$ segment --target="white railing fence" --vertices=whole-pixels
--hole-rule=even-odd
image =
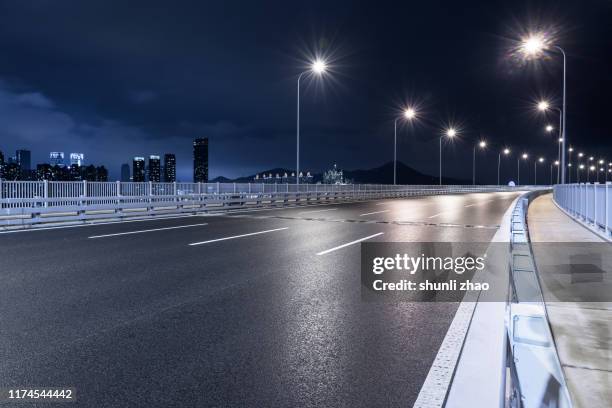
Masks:
[[[612,220],[610,219],[612,203],[612,184],[608,183],[604,184],[588,184],[583,183],[577,184],[554,185],[554,199],[555,203],[570,215],[593,229],[608,238],[612,237]]]
[[[80,181],[74,182],[52,181],[0,181],[0,226],[20,225],[24,226],[44,222],[69,221],[80,221],[91,219],[181,213],[191,213],[224,209],[318,203],[346,200],[360,200],[428,195],[499,191],[512,191],[538,189],[543,187],[481,186],[397,185],[354,184],[350,185],[234,183],[206,183],[94,182]]]

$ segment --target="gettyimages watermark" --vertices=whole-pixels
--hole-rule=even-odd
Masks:
[[[577,302],[612,302],[612,249],[609,244],[587,243],[544,243],[513,245],[506,243],[464,243],[436,242],[402,243],[369,242],[361,244],[361,263],[362,299],[370,301],[421,301],[425,302],[470,300],[504,302],[511,297],[518,298],[522,301],[540,301],[543,297],[546,301]]]

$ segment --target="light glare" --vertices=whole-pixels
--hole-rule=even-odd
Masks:
[[[537,56],[543,52],[547,45],[546,37],[541,33],[536,33],[528,36],[522,40],[521,46],[521,50],[525,55],[529,57],[533,57]]]
[[[404,114],[405,118],[410,120],[411,119],[415,118],[416,114],[416,111],[412,108],[407,108],[404,112]]]
[[[323,60],[317,59],[312,64],[312,70],[317,74],[322,74],[325,72],[327,67],[325,62]]]
[[[543,111],[545,111],[549,109],[550,105],[547,101],[540,101],[537,106],[538,110]]]

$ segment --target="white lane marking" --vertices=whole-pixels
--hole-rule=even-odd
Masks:
[[[367,213],[361,214],[360,217],[365,216],[376,214],[389,212],[391,210],[381,210],[383,211],[379,211]]]
[[[208,225],[208,223],[202,223],[198,224],[194,224],[177,226],[157,228],[153,229],[141,230],[109,234],[90,236],[87,238],[91,239],[118,236],[136,234],[142,233],[159,231],[177,229]]]
[[[149,216],[148,218],[142,218],[131,220],[107,221],[109,222],[101,221],[88,221],[84,224],[66,225],[43,227],[33,227],[26,229],[20,229],[4,231],[0,231],[0,234],[8,234],[24,232],[30,232],[50,230],[61,229],[76,228],[97,226],[106,225],[119,224],[123,223],[144,222],[148,221],[151,222],[162,220],[184,218],[194,217],[198,215],[188,214],[190,215],[166,216],[155,216],[155,218]]]
[[[466,208],[479,205],[494,201],[495,200],[487,200],[485,201],[480,202],[478,203],[474,203],[469,205],[463,206]]]
[[[439,212],[441,213],[438,213],[434,215],[428,217],[428,218],[432,219],[430,218],[435,218],[445,213],[443,212]]]
[[[381,232],[353,241],[345,244],[320,252],[315,255],[319,256],[324,255],[331,252],[338,250],[357,243],[379,236],[384,234],[384,232]]]
[[[326,209],[318,210],[306,211],[300,212],[297,214],[303,214],[314,213],[330,211],[335,211],[338,209],[336,208],[332,208],[330,209]]]
[[[286,230],[289,228],[287,227],[282,227],[284,228],[279,228],[268,230],[261,231],[250,233],[233,236],[226,237],[209,240],[200,242],[190,243],[189,246],[193,246],[211,243],[221,241],[239,238],[245,237],[262,234],[273,232],[277,231]]]

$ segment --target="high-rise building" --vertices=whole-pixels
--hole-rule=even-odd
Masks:
[[[18,166],[19,166],[22,178],[26,180],[30,178],[31,168],[31,151],[23,149],[16,151],[16,161]]]
[[[50,161],[50,165],[53,166],[63,166],[64,164],[64,152],[50,152],[50,157],[49,155]]]
[[[70,156],[70,164],[71,166],[75,164],[81,167],[84,165],[84,154],[82,153],[71,153]]]
[[[121,165],[121,182],[129,182],[130,180],[130,169],[129,164],[125,163]]]
[[[144,182],[145,180],[145,161],[144,157],[134,157],[133,162],[133,168],[132,172],[133,176],[133,181],[136,182]]]
[[[106,168],[103,165],[101,166],[96,167],[96,181],[105,182],[109,181],[108,180],[108,172]]]
[[[164,154],[164,182],[176,182],[176,161],[175,154]]]
[[[1,150],[0,152],[0,178],[1,180],[4,176],[4,169],[5,165],[3,152]]]
[[[87,165],[83,170],[83,179],[92,182],[97,181],[97,170],[95,166],[93,165]]]
[[[70,167],[70,176],[71,180],[75,181],[79,181],[82,180],[82,171],[80,166],[76,164],[71,164]]]
[[[161,167],[160,156],[156,155],[151,155],[149,158],[149,181],[156,182],[160,182],[161,180]]]
[[[194,182],[208,182],[208,138],[198,138],[194,140],[193,144],[194,166],[193,170],[194,170],[193,176]]]

